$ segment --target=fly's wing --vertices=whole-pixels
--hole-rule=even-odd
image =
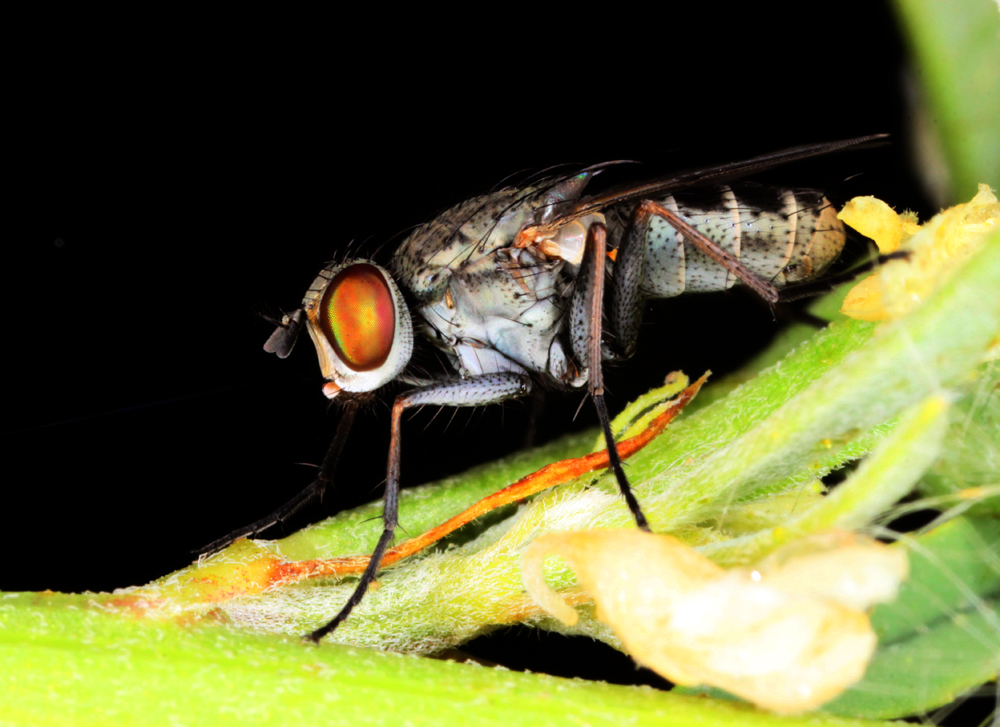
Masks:
[[[845,140],[795,147],[739,161],[677,174],[638,184],[625,185],[613,188],[601,194],[581,199],[563,219],[568,220],[578,218],[601,210],[609,206],[631,201],[661,197],[667,193],[709,183],[718,184],[784,164],[851,148],[858,148],[868,143],[886,139],[888,134],[876,134]]]

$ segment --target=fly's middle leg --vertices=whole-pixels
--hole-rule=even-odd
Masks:
[[[639,528],[646,531],[650,530],[647,520],[628,482],[611,428],[610,421],[604,397],[602,364],[603,302],[607,230],[603,223],[595,222],[589,228],[585,254],[578,277],[572,301],[570,323],[573,352],[587,369],[589,392],[596,408],[607,447],[609,464],[615,475],[621,492]]]
[[[632,216],[617,250],[612,282],[610,313],[610,325],[615,356],[624,359],[631,358],[635,353],[642,317],[645,297],[641,288],[646,275],[646,244],[649,216],[636,214]]]

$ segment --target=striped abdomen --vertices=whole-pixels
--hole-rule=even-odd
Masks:
[[[813,190],[795,190],[747,185],[737,185],[666,196],[656,202],[682,216],[697,229],[759,276],[779,288],[816,277],[838,257],[845,243],[845,233],[833,207],[820,192]],[[672,297],[683,293],[725,290],[737,283],[736,277],[697,249],[661,217],[652,217],[647,230],[645,272],[642,288],[643,294],[653,297]],[[616,210],[607,216],[613,245],[617,246],[633,208]]]

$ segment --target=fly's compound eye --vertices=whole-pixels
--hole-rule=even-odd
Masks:
[[[410,360],[413,344],[412,322],[409,311],[397,285],[388,272],[375,263],[363,259],[329,265],[314,280],[302,302],[309,334],[315,344],[323,377],[329,382],[324,387],[325,394],[332,399],[340,391],[359,393],[373,391],[398,376]]]
[[[358,372],[372,371],[385,363],[392,349],[396,327],[396,313],[393,295],[380,269],[368,264],[354,264],[345,268],[332,279],[323,297],[319,313],[321,328],[341,361],[352,370]]]

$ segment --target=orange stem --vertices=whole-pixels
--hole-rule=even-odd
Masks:
[[[608,452],[604,450],[576,458],[555,462],[482,499],[461,513],[417,537],[405,541],[387,551],[379,567],[385,567],[419,551],[440,540],[464,525],[494,509],[523,499],[529,496],[576,478],[583,474],[608,467],[609,461]],[[309,578],[339,576],[362,572],[370,560],[369,556],[358,555],[329,559],[318,559],[275,563],[271,582],[285,584]],[[618,453],[623,460],[641,450],[663,431],[666,427],[694,397],[708,377],[707,373],[686,389],[640,433],[617,444]]]

